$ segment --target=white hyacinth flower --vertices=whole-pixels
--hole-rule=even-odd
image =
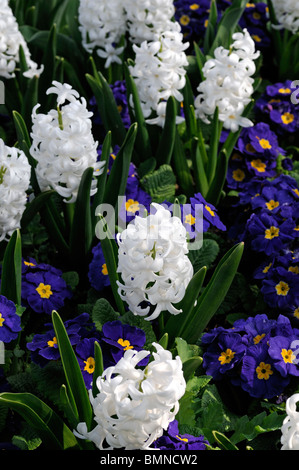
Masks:
[[[299,413],[296,406],[299,401],[299,393],[297,393],[288,398],[286,402],[286,411],[287,415],[283,422],[281,430],[282,433],[281,440],[282,447],[281,450],[299,450]]]
[[[174,16],[175,10],[172,0],[165,0],[162,2],[159,0],[124,0],[123,5],[125,10],[127,22],[127,27],[130,39],[133,43],[140,44],[144,41],[152,41],[156,39],[165,31],[171,30],[174,24],[172,20]]]
[[[150,306],[155,307],[153,312],[145,319],[150,320],[156,319],[163,310],[175,315],[182,312],[173,305],[181,301],[185,295],[185,291],[193,275],[193,267],[187,255],[188,251],[186,230],[179,218],[170,214],[172,213],[161,205],[153,203],[156,212],[145,217],[136,216],[134,220],[130,222],[125,230],[117,236],[119,246],[118,257],[118,271],[121,275],[122,281],[119,285],[118,291],[120,296],[128,305],[134,315],[147,316],[150,312]]]
[[[92,123],[91,119],[92,113],[88,111],[86,100],[82,97],[68,84],[62,84],[53,80],[53,86],[47,90],[47,94],[53,93],[57,95],[57,109],[50,110],[47,114],[37,113],[40,103],[35,106],[32,113],[32,145],[29,152],[37,162],[36,169],[37,178],[41,191],[52,188],[63,197],[65,202],[71,203],[76,201],[78,190],[83,173],[88,168],[93,167],[95,177],[100,175],[103,171],[103,162],[97,162],[97,145],[92,134]],[[96,180],[94,177],[91,188],[91,196],[97,191]]]
[[[115,47],[126,33],[126,19],[123,7],[118,0],[80,0],[78,12],[79,29],[81,33],[83,46],[87,52],[91,53],[95,50],[98,55],[106,59],[105,66],[107,69],[113,62],[121,63],[120,55],[123,51],[124,47]]]
[[[180,102],[184,99],[181,91],[185,85],[186,66],[188,65],[187,57],[185,53],[188,43],[184,43],[179,24],[174,22],[171,30],[162,32],[157,39],[149,42],[147,41],[142,42],[140,46],[133,44],[133,49],[135,53],[135,61],[134,65],[129,67],[132,76],[136,84],[144,116],[147,118],[146,122],[150,124],[156,124],[163,127],[165,123],[166,102],[171,95]],[[180,122],[184,119],[177,115],[176,122]],[[150,117],[152,113],[155,117]]]
[[[205,78],[199,85],[197,89],[199,93],[195,99],[194,105],[197,117],[201,119],[208,125],[217,107],[219,111],[219,118],[225,128],[235,132],[241,127],[251,127],[253,124],[249,119],[242,116],[245,108],[251,100],[254,79],[252,77],[256,69],[254,60],[259,56],[260,52],[255,50],[255,43],[246,29],[241,32],[235,33],[232,37],[234,41],[229,50],[221,46],[215,49],[214,54],[214,58],[207,60],[202,70]]]
[[[15,71],[19,63],[19,50],[21,45],[23,49],[27,64],[28,70],[23,74],[28,78],[35,76],[39,76],[43,70],[43,65],[39,69],[37,64],[32,60],[30,52],[26,42],[20,30],[16,19],[11,8],[10,8],[8,0],[1,0],[0,7],[0,76],[9,79],[15,77]]]
[[[27,158],[24,152],[15,147],[9,147],[5,145],[2,139],[0,139],[0,241],[9,239],[14,230],[20,228],[20,224],[27,200],[27,193],[30,183],[31,168]]]
[[[277,19],[280,24],[279,27],[280,29],[284,28],[290,31],[295,35],[299,30],[299,5],[297,0],[283,0],[285,1],[277,0],[272,0],[273,5],[275,13]]]
[[[86,423],[80,423],[74,433],[77,437],[91,440],[100,450],[105,449],[146,450],[168,427],[170,422],[174,420],[179,408],[179,400],[185,394],[186,384],[182,369],[182,363],[179,356],[173,359],[170,351],[164,349],[158,343],[152,343],[156,350],[153,354],[153,360],[149,362],[145,369],[137,368],[140,361],[149,355],[149,351],[143,351],[127,350],[117,364],[106,369],[102,375],[98,377],[96,383],[99,392],[94,398],[90,390],[90,399],[93,407],[94,417],[97,425],[88,433]]]

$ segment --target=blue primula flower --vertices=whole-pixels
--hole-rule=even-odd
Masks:
[[[15,304],[4,296],[0,294],[0,341],[7,343],[17,339],[19,333],[22,329],[21,324],[21,320],[20,316],[16,312],[16,308]]]

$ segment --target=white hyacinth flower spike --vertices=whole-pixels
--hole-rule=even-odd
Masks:
[[[13,232],[20,227],[21,219],[27,203],[27,190],[29,189],[31,172],[31,168],[27,158],[23,151],[15,147],[11,148],[5,145],[4,141],[0,138],[0,241],[9,239]]]
[[[186,388],[182,367],[182,361],[178,355],[174,360],[170,351],[166,350],[157,343],[152,343],[156,350],[153,354],[153,358],[145,368],[138,368],[138,363],[149,355],[149,351],[143,351],[127,350],[115,366],[108,367],[96,381],[98,392],[95,397],[89,392],[94,414],[94,420],[97,424],[91,431],[87,430],[86,423],[80,423],[74,433],[78,438],[91,440],[100,450],[105,449],[146,450],[168,427],[170,422],[174,420],[179,408],[179,400],[184,395]]]
[[[143,316],[149,315],[145,320],[155,320],[163,310],[175,315],[182,312],[173,305],[183,300],[187,287],[193,275],[193,267],[187,255],[188,250],[186,230],[179,218],[171,215],[170,211],[161,205],[153,203],[152,207],[156,212],[145,217],[136,216],[134,220],[129,223],[126,229],[117,236],[119,246],[118,259],[118,271],[121,275],[122,283],[120,281],[118,291],[120,296],[128,305],[133,314]],[[154,311],[150,311],[154,306]]]
[[[51,87],[47,90],[47,94],[57,94],[57,109],[52,109],[46,114],[38,113],[39,103],[33,108],[32,117],[32,145],[29,152],[37,162],[36,173],[41,192],[51,188],[63,197],[65,202],[71,203],[76,201],[78,190],[83,173],[88,168],[92,167],[94,171],[94,178],[92,182],[91,195],[95,194],[97,190],[97,184],[96,177],[102,173],[104,162],[98,162],[97,148],[98,144],[94,139],[92,133],[92,123],[91,119],[92,113],[87,108],[86,100],[68,84],[53,81]]]

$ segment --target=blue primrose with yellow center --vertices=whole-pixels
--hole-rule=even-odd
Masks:
[[[108,367],[117,363],[121,358],[126,350],[133,349],[137,351],[143,350],[146,340],[146,334],[142,329],[128,324],[123,323],[119,320],[114,320],[116,321],[107,322],[102,326],[101,343],[105,367]],[[139,366],[147,365],[149,357],[147,357],[141,361],[140,360]]]
[[[289,376],[283,377],[275,367],[275,360],[269,355],[267,342],[261,342],[258,344],[254,345],[247,349],[242,361],[242,366],[240,374],[240,382],[241,388],[255,398],[259,398],[270,399],[281,394],[289,383],[290,380]]]
[[[52,323],[46,323],[45,327],[49,330],[41,334],[35,334],[30,342],[27,343],[27,348],[31,353],[31,360],[42,367],[52,360],[58,360],[60,356],[56,334],[54,329]],[[84,338],[95,334],[95,329],[94,324],[90,322],[90,317],[88,313],[83,313],[72,319],[63,322],[72,347],[79,343]]]
[[[110,285],[110,280],[107,267],[106,261],[101,246],[101,241],[93,247],[92,252],[92,259],[89,265],[88,277],[90,284],[95,290],[100,291],[106,287]]]
[[[53,310],[57,310],[64,306],[65,300],[71,298],[72,294],[71,290],[67,285],[62,276],[51,271],[38,271],[32,272],[25,273],[22,278],[22,298],[29,306],[32,310],[38,313],[45,313],[50,315]]]
[[[221,332],[212,343],[208,346],[207,350],[203,355],[203,366],[207,375],[211,375],[216,380],[222,379],[224,375],[232,375],[236,373],[235,370],[237,365],[239,365],[246,351],[246,346],[243,342],[240,334],[234,332],[229,331],[225,332]]]
[[[187,433],[181,434],[178,427],[178,420],[174,420],[169,423],[168,430],[164,431],[163,435],[154,441],[150,447],[155,448],[162,450],[178,450],[182,451],[191,450],[206,450],[206,446],[210,445],[203,435],[195,436]]]
[[[282,376],[285,377],[288,375],[299,376],[299,368],[298,366],[299,358],[296,354],[299,344],[299,338],[298,334],[295,334],[291,336],[278,336],[269,339],[269,356],[273,359],[275,368],[279,371]]]
[[[95,360],[94,355],[95,341],[99,342],[99,337],[94,337],[92,338],[84,338],[76,345],[75,350],[76,355],[83,377],[85,385],[88,390],[92,387],[93,378],[93,374],[95,369]]]
[[[200,207],[202,211],[203,221],[203,231],[207,231],[211,226],[216,228],[222,231],[226,231],[226,227],[221,221],[216,208],[212,204],[207,202],[201,194],[202,193],[197,193],[192,197],[190,197],[191,208],[191,212],[192,216],[196,217],[199,212]]]
[[[254,317],[249,317],[246,319],[242,319],[235,321],[234,326],[234,330],[236,329],[241,332],[242,330],[242,339],[244,343],[246,343],[247,347],[262,342],[266,342],[270,336],[271,333],[277,322],[273,319],[269,319],[266,314],[258,314]]]
[[[264,299],[268,305],[274,308],[287,309],[291,305],[299,302],[299,279],[298,274],[288,271],[285,268],[279,267],[272,269],[267,277],[262,280],[261,292],[262,292]]]
[[[277,253],[291,244],[295,237],[294,234],[295,224],[294,220],[290,218],[286,220],[281,221],[270,215],[265,210],[257,214],[253,213],[248,220],[246,227],[247,233],[251,241],[251,246],[254,251],[263,252],[269,256]]]
[[[16,312],[16,308],[15,304],[4,296],[0,294],[0,340],[4,343],[8,343],[16,339],[17,339],[19,333],[22,329],[21,324],[21,320],[20,316]]]

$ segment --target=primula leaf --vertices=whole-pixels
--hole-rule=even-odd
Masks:
[[[5,392],[0,394],[0,403],[4,404],[21,415],[26,422],[35,430],[42,440],[44,447],[49,450],[62,450],[79,448],[78,443],[73,433],[65,424],[57,414],[45,403],[35,396],[29,393],[7,393]]]
[[[140,183],[143,188],[151,197],[154,202],[161,203],[175,195],[176,186],[176,178],[174,173],[170,165],[165,164],[160,166],[157,170],[147,174],[142,178],[141,177]]]

